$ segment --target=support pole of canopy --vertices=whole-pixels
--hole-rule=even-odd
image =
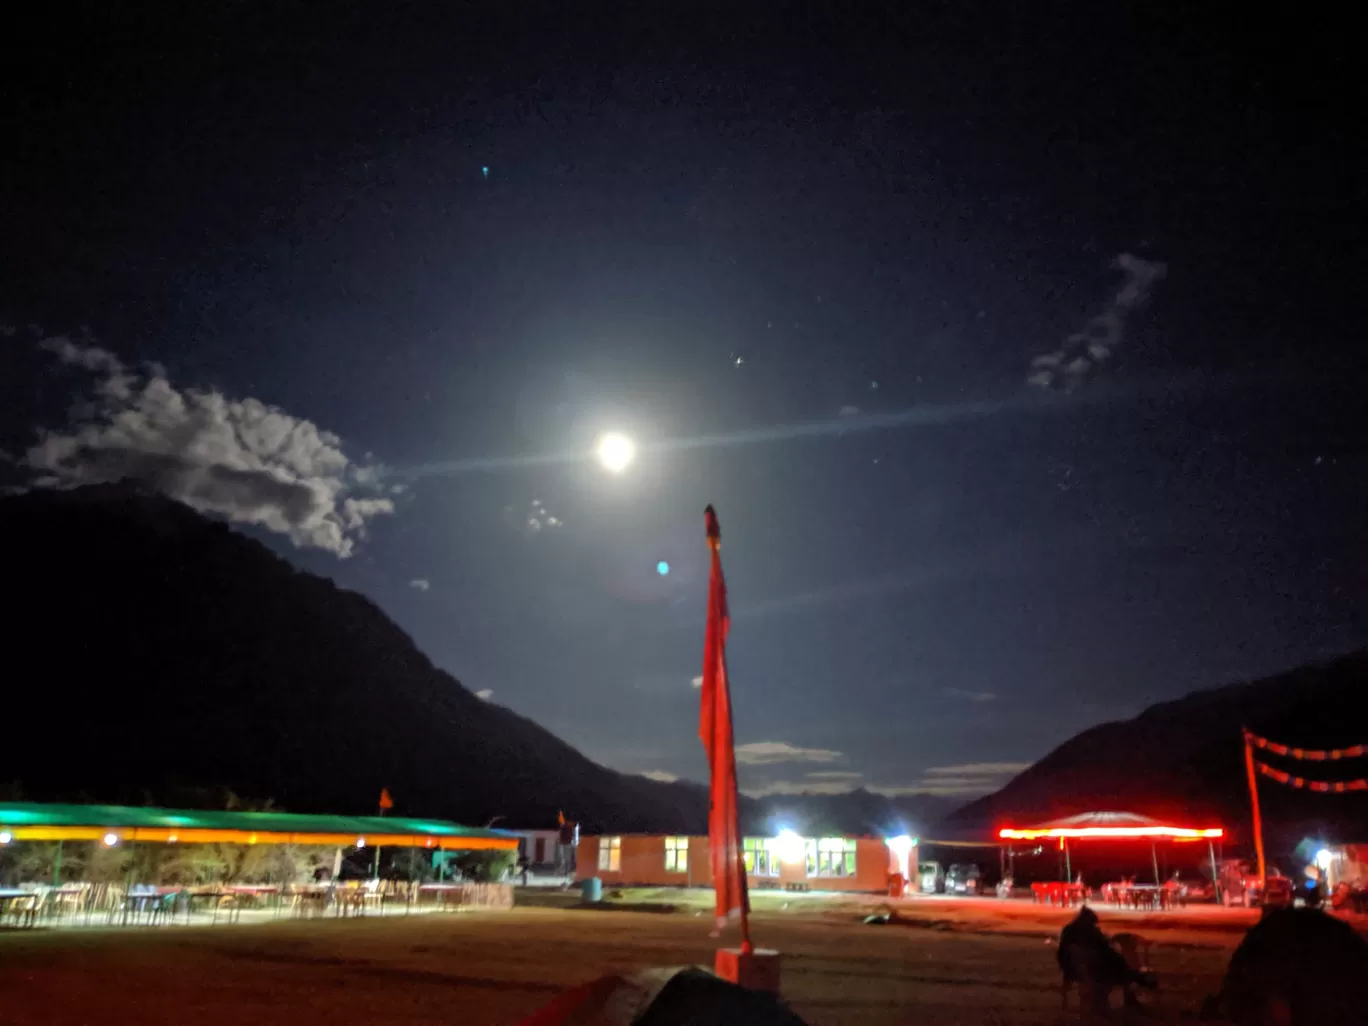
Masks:
[[[63,841],[59,838],[56,848],[53,873],[53,887],[59,887],[61,883],[61,873],[63,850]]]
[[[1156,843],[1152,840],[1151,847],[1153,872],[1156,886],[1161,885],[1160,875],[1157,858],[1157,852]]]
[[[1073,879],[1068,841],[1067,838],[1061,838],[1065,859],[1065,883],[1072,883]]]
[[[1219,880],[1217,862],[1213,843],[1209,840],[1208,845],[1209,855],[1213,877],[1213,894],[1219,904],[1220,899],[1219,886]]]

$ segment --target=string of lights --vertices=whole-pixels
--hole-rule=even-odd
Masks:
[[[1255,766],[1261,774],[1291,787],[1326,793],[1341,793],[1361,791],[1368,791],[1368,779],[1359,779],[1347,781],[1316,781],[1293,775],[1256,761]]]
[[[1334,761],[1342,759],[1368,756],[1368,745],[1361,744],[1339,749],[1323,750],[1305,749],[1280,744],[1247,732],[1246,737],[1249,743],[1258,748],[1269,751],[1275,754],[1303,760],[1320,761]]]

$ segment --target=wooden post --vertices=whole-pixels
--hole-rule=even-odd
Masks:
[[[1257,873],[1262,885],[1266,887],[1267,877],[1262,832],[1262,823],[1257,788],[1257,779],[1250,732],[1246,728],[1243,733],[1246,769],[1252,810],[1252,825],[1257,861]]]

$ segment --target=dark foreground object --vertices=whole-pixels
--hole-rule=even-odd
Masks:
[[[700,968],[648,970],[628,976],[606,976],[564,993],[524,1021],[519,1026],[556,1026],[572,1023],[576,1026],[805,1026],[803,1021],[774,996],[733,985]]]
[[[1252,927],[1232,956],[1221,991],[1203,1005],[1203,1019],[1227,1018],[1238,1026],[1361,1026],[1368,1018],[1368,943],[1345,923],[1317,909],[1286,909],[1273,912]]]

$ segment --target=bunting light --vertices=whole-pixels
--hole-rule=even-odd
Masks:
[[[1247,741],[1253,746],[1276,754],[1301,760],[1320,761],[1335,761],[1347,758],[1355,758],[1368,756],[1368,745],[1361,744],[1339,749],[1322,750],[1298,748],[1277,743],[1246,731]]]
[[[1368,791],[1368,779],[1359,779],[1347,781],[1325,781],[1309,780],[1299,776],[1295,776],[1260,762],[1255,762],[1256,769],[1263,775],[1288,786],[1324,793],[1342,793]]]

